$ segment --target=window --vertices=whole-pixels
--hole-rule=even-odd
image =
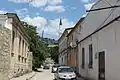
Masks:
[[[12,35],[12,51],[14,51],[14,44],[15,36],[15,32],[13,30]]]
[[[22,56],[24,53],[24,39],[22,42]]]
[[[14,53],[11,53],[11,57],[14,57]]]
[[[92,44],[90,44],[89,47],[89,68],[93,68],[93,51]]]
[[[25,64],[27,60],[25,57]]]
[[[27,43],[25,43],[25,56],[26,58],[27,50]]]
[[[70,68],[59,68],[59,73],[63,73],[70,72],[75,72]]]
[[[24,60],[24,57],[22,57],[22,64]]]
[[[86,49],[82,48],[82,68],[84,68],[85,64],[85,50]]]
[[[72,41],[73,39],[73,34],[72,36]]]
[[[19,51],[18,51],[20,55],[21,47],[21,37],[19,37]]]
[[[21,56],[19,54],[18,59],[19,63],[20,61]]]

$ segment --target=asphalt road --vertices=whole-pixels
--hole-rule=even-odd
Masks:
[[[51,73],[51,69],[48,70],[38,69],[38,73],[37,71],[36,74],[32,79],[29,80],[54,80],[54,75],[55,74]]]

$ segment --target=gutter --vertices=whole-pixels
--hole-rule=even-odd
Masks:
[[[77,43],[77,45],[83,41],[91,36],[99,31],[103,29],[109,25],[116,21],[120,18],[120,14],[119,16],[115,18],[103,26],[92,33]]]

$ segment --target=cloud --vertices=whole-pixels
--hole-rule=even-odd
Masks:
[[[96,0],[80,0],[84,3],[88,3],[93,2]]]
[[[80,0],[84,3],[88,3],[90,1],[88,0]]]
[[[28,13],[28,9],[27,8],[24,8],[20,9],[14,10],[20,18],[21,18],[25,17]]]
[[[39,16],[40,14],[41,13],[37,12],[36,15]]]
[[[95,3],[87,3],[89,4],[84,4],[84,6],[86,10],[90,10],[91,8],[94,4]]]
[[[49,5],[57,5],[62,3],[62,0],[7,0],[15,3],[27,3],[34,7],[40,7],[44,6],[48,4]]]
[[[75,7],[71,7],[72,10],[76,10],[78,8]]]
[[[30,2],[31,5],[35,7],[39,7],[44,6],[48,4],[49,5],[57,5],[62,3],[62,0],[34,0]]]
[[[34,1],[30,2],[30,6],[31,5],[34,7],[38,7],[45,6],[48,2],[48,0],[32,0]]]
[[[31,18],[33,17],[26,16],[28,17],[23,18],[22,20],[26,22],[31,25],[37,26],[38,28],[38,29],[46,25],[47,23],[47,21],[44,17],[38,16]]]
[[[94,4],[96,0],[81,0],[84,4],[84,6],[86,10],[90,10],[91,8]]]
[[[47,33],[46,36],[49,37],[53,37],[51,38],[57,39],[61,36],[59,36],[59,31],[62,33],[63,32],[65,28],[69,28],[74,26],[74,23],[73,22],[68,20],[69,19],[63,18],[62,21],[62,25],[60,27],[60,31],[59,28],[59,23],[60,19],[58,17],[57,19],[49,20],[49,26],[45,28],[45,33]],[[47,35],[49,33],[51,35]]]
[[[39,34],[40,35],[41,35],[43,30],[44,30],[44,37],[58,39],[59,37],[59,18],[54,19],[50,20],[48,20],[45,18],[40,16],[32,17],[26,16],[28,17],[23,18],[22,21],[24,21],[31,25],[37,26],[37,30]],[[65,18],[62,19],[62,24],[60,29],[61,33],[63,32],[65,28],[73,27],[74,23],[73,25],[73,22]]]
[[[0,10],[0,14],[4,14],[8,12],[9,11],[4,10]]]
[[[64,5],[63,7],[62,5],[62,0],[7,0],[15,3],[27,3],[32,6],[37,8],[41,7],[42,8],[45,8],[41,10],[52,12],[56,11],[57,12],[61,12],[65,11]]]
[[[45,6],[48,2],[48,0],[7,0],[15,3],[27,3],[33,6],[34,7],[38,7]]]
[[[44,10],[44,11],[55,12],[64,12],[65,10],[63,6],[57,5],[59,6],[56,5],[54,6],[47,6]]]
[[[48,2],[49,4],[54,5],[61,4],[62,2],[62,0],[48,0]]]
[[[82,17],[86,17],[87,15],[87,13],[86,13],[81,16]]]
[[[15,3],[27,3],[31,1],[32,0],[7,0]]]

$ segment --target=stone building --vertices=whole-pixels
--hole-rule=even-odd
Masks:
[[[11,13],[7,13],[5,14],[0,14],[0,76],[1,80],[7,80],[13,77],[19,76],[25,73],[32,71],[32,54],[29,50],[29,37],[26,33],[24,29],[24,27],[16,14]]]

